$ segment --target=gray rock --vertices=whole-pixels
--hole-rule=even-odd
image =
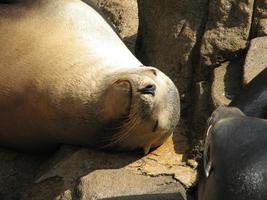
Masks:
[[[191,123],[193,124],[193,127],[191,127],[191,131],[192,131],[196,134],[200,132],[201,133],[203,133],[206,126],[206,120],[209,116],[210,114],[208,111],[210,110],[209,107],[210,106],[208,102],[209,102],[209,96],[206,92],[210,92],[209,85],[208,83],[204,81],[199,81],[201,82],[197,82],[195,88],[195,95],[194,100],[195,98],[195,104],[191,106],[194,108],[193,111],[193,118]],[[194,140],[195,139],[198,139],[202,137],[202,134],[200,137],[196,135],[193,135]]]
[[[62,149],[53,156],[53,157],[42,166],[38,177],[35,181],[24,193],[21,200],[40,200],[49,199],[72,200],[107,199],[152,199],[156,197],[159,198],[178,199],[185,200],[186,198],[185,188],[175,179],[171,175],[163,174],[155,176],[140,173],[135,166],[128,166],[141,158],[137,154],[123,153],[108,153],[84,149],[76,149],[68,146],[60,148]]]
[[[243,64],[242,60],[237,60],[235,61],[222,63],[220,66],[214,69],[214,75],[211,90],[211,94],[214,106],[217,107],[221,105],[228,105],[233,98],[239,93],[242,87],[243,75],[243,68],[242,64]]]
[[[209,2],[209,11],[208,20],[205,29],[205,33],[202,42],[201,51],[201,55],[202,61],[204,66],[214,66],[226,61],[236,58],[246,47],[249,37],[253,11],[253,6],[254,0],[215,0]]]
[[[138,200],[144,199],[151,200],[155,199],[184,200],[186,199],[185,191],[181,184],[176,181],[171,177],[166,176],[152,177],[142,175],[138,175],[128,170],[112,169],[114,170],[99,170],[81,178],[79,183],[76,189],[80,200],[96,199],[123,200],[129,199],[134,200]]]
[[[267,36],[267,20],[265,17],[264,19],[260,19],[258,23],[257,31],[257,35],[258,37]]]
[[[262,71],[262,70],[267,68],[267,37],[258,37],[260,38],[256,38],[251,41],[250,45],[246,58],[244,68],[244,79],[245,83],[247,83],[251,81],[254,77]]]
[[[0,199],[3,200],[19,199],[19,197],[23,194],[26,189],[33,181],[35,177],[36,172],[43,161],[46,160],[46,156],[38,155],[29,155],[15,152],[3,149],[0,149],[0,161],[1,159],[0,166]]]
[[[252,38],[263,36],[266,36],[267,34],[266,30],[267,26],[266,22],[267,16],[267,1],[265,0],[261,0],[259,1],[255,1],[254,17],[253,20],[251,34]]]

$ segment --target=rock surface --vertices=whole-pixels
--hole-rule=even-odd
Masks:
[[[22,199],[28,200],[54,199],[79,199],[83,200],[88,199],[118,198],[123,199],[152,199],[156,197],[164,199],[165,198],[186,200],[186,192],[181,182],[189,186],[195,181],[196,175],[195,170],[185,167],[185,163],[181,165],[182,156],[176,153],[173,145],[170,144],[172,140],[170,140],[161,147],[152,152],[148,155],[144,157],[135,153],[113,153],[103,152],[86,149],[82,149],[65,146],[41,166],[39,172],[36,176],[35,182],[24,192]],[[170,146],[174,149],[171,152]]]
[[[243,76],[243,69],[242,65],[239,60],[235,60],[237,61],[228,61],[224,63],[223,63],[218,67],[214,69],[214,74],[212,86],[211,90],[211,94],[214,105],[217,107],[221,105],[228,105],[233,98],[239,93],[242,87]]]
[[[202,41],[201,51],[202,65],[207,66],[212,66],[217,65],[227,60],[230,60],[237,57],[246,47],[249,37],[252,20],[254,0],[242,0],[238,1],[228,0],[217,0],[209,2],[208,11],[208,17],[207,22],[205,28],[205,32]]]
[[[245,83],[246,83],[250,82],[253,78],[263,70],[267,68],[267,37],[258,37],[260,38],[256,38],[251,41],[250,45],[246,58],[244,66],[244,79]]]
[[[26,189],[33,181],[35,177],[35,173],[37,172],[40,165],[46,158],[46,156],[38,155],[28,155],[7,150],[3,149],[0,149],[0,161],[1,159],[0,166],[0,199],[3,200],[8,199],[6,200],[16,199],[23,194]]]
[[[266,36],[267,34],[266,30],[267,26],[266,22],[267,16],[267,1],[265,0],[258,0],[260,1],[255,1],[254,17],[252,25],[252,34],[253,38],[255,37]]]

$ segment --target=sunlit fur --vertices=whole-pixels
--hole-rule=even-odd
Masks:
[[[10,4],[0,4],[0,44],[1,48],[0,57],[0,145],[24,151],[35,152],[48,151],[57,147],[61,144],[72,144],[99,148],[103,147],[122,150],[130,150],[142,147],[146,154],[151,147],[160,145],[174,129],[179,119],[180,104],[178,92],[172,81],[164,74],[155,68],[143,66],[127,48],[107,22],[93,6],[90,0],[88,4],[78,0],[17,0]],[[155,95],[141,94],[139,90],[150,84],[156,85]]]

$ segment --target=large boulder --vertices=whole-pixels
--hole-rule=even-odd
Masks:
[[[162,199],[174,199],[183,200],[187,199],[184,187],[181,182],[189,186],[195,181],[196,175],[194,170],[189,170],[181,164],[182,157],[177,156],[175,152],[166,151],[166,147],[171,144],[166,144],[145,157],[136,153],[121,153],[103,152],[86,149],[82,149],[69,146],[64,146],[52,157],[41,165],[34,181],[24,192],[22,196],[23,200],[32,200],[55,199],[67,200],[103,199],[153,199],[157,198]]]
[[[38,171],[38,169],[47,156],[43,155],[28,155],[4,149],[0,149],[0,161],[1,159],[0,166],[0,200],[9,200],[18,199],[25,191],[30,184],[34,181],[36,172]]]
[[[205,28],[205,32],[202,40],[201,51],[202,65],[207,66],[215,66],[225,61],[234,59],[239,56],[246,47],[249,39],[251,25],[253,13],[253,8],[254,0],[215,0],[209,2],[208,11],[208,15],[207,22]]]
[[[252,26],[251,34],[254,39],[254,37],[267,36],[267,8],[267,1],[265,0],[261,0],[259,1],[255,1],[255,5],[254,16]]]
[[[245,83],[246,83],[250,82],[253,78],[263,70],[267,68],[267,37],[260,37],[253,39],[250,43],[249,49],[247,54],[244,66],[244,79]]]

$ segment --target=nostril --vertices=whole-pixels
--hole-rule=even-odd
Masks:
[[[141,89],[139,89],[139,92],[143,94],[150,94],[154,96],[155,94],[156,86],[154,84],[150,84],[145,87]]]

